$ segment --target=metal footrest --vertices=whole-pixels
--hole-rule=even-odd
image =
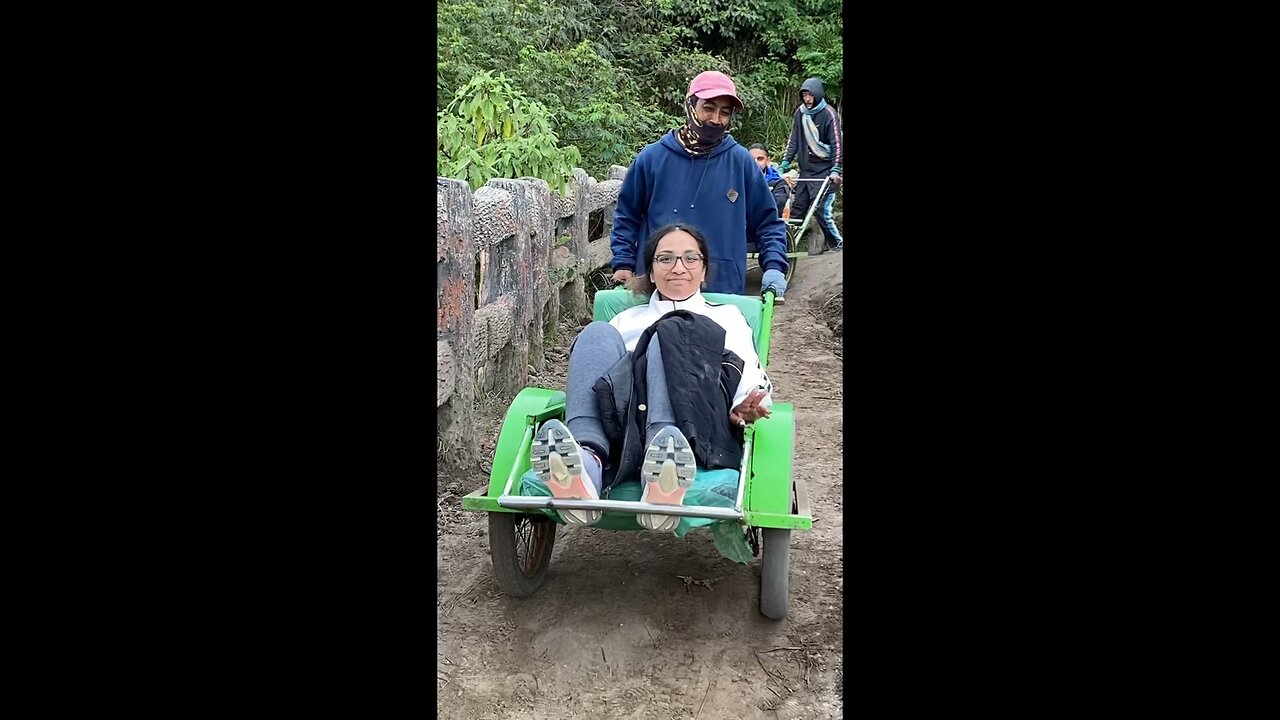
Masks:
[[[569,509],[596,510],[634,514],[651,514],[675,516],[696,517],[721,520],[735,520],[744,518],[742,512],[730,508],[706,506],[679,506],[656,504],[634,501],[559,499],[543,496],[511,496],[505,495],[498,498],[498,504],[503,507],[518,509]]]

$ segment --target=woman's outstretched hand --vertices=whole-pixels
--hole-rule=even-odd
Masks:
[[[730,412],[731,423],[738,426],[744,426],[761,418],[766,418],[770,416],[768,408],[761,406],[760,402],[767,394],[762,390],[752,390],[742,402]]]

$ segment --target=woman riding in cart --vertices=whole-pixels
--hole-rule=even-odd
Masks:
[[[530,451],[532,467],[556,499],[597,499],[608,489],[639,472],[644,484],[641,502],[679,506],[698,469],[738,468],[742,459],[743,427],[770,414],[772,386],[757,356],[750,327],[738,307],[710,302],[700,293],[707,279],[708,246],[702,232],[690,225],[677,223],[661,227],[650,236],[642,253],[647,275],[630,278],[629,289],[649,296],[649,303],[622,311],[609,322],[595,321],[582,330],[570,351],[564,423],[550,418],[538,430]],[[671,531],[680,517],[656,514],[637,514],[637,523],[650,530]],[[569,525],[590,525],[601,519],[599,510],[561,509],[560,514]]]

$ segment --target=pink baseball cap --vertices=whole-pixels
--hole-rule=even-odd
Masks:
[[[746,108],[737,94],[735,84],[726,74],[716,71],[705,71],[696,76],[689,85],[687,96],[695,95],[700,98],[707,99],[725,96],[730,97],[741,110]]]

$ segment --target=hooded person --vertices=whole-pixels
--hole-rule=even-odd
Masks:
[[[803,217],[812,202],[821,203],[814,216],[823,232],[829,249],[840,250],[843,246],[843,238],[834,222],[832,211],[836,191],[842,182],[843,147],[840,119],[834,108],[825,102],[824,86],[818,78],[808,78],[801,86],[802,103],[794,113],[792,127],[780,169],[785,174],[790,170],[793,158],[799,166],[801,180],[821,180],[830,177],[828,189],[821,198],[816,197],[821,182],[797,182],[792,199],[792,217]]]
[[[752,155],[729,134],[735,112],[745,108],[731,79],[721,72],[709,71],[697,75],[689,85],[685,103],[686,123],[643,148],[625,175],[618,198],[610,240],[615,281],[624,281],[646,273],[638,246],[658,228],[671,223],[686,223],[699,229],[707,237],[708,253],[704,291],[745,295],[747,242],[752,240],[759,253],[759,263],[764,272],[762,288],[773,287],[780,298],[786,292],[785,273],[788,267],[785,226],[778,214],[772,193]]]

